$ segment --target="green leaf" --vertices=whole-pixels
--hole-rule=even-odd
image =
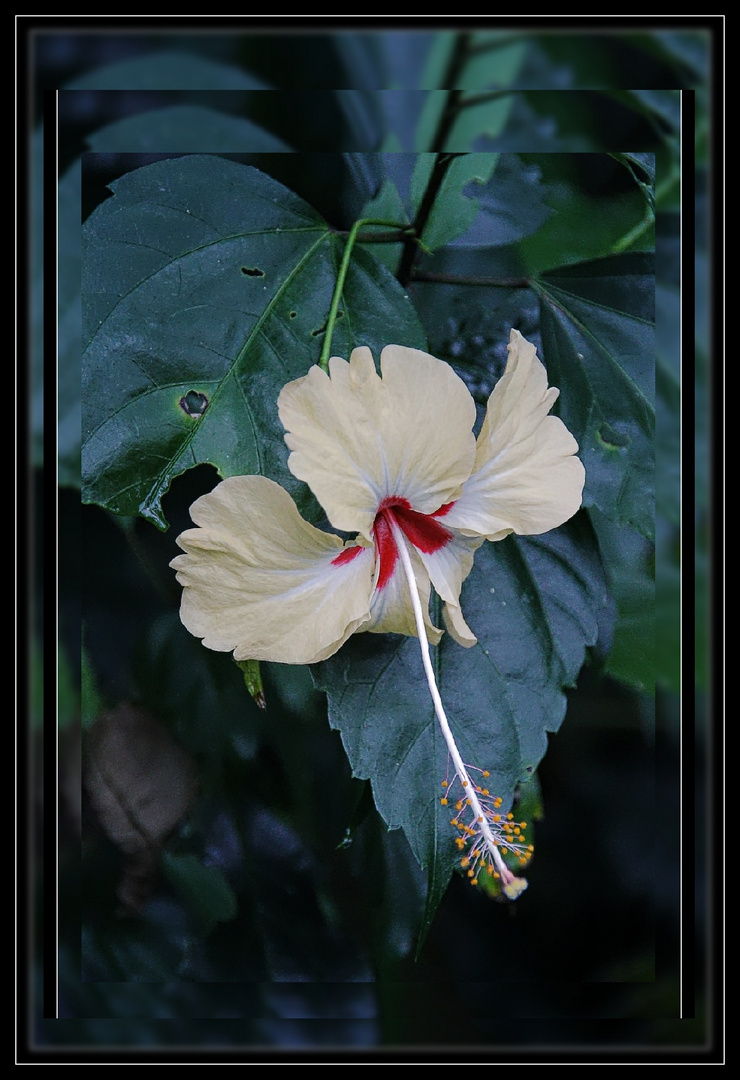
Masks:
[[[159,50],[93,69],[67,84],[65,89],[128,90],[133,89],[216,90],[268,89],[267,85],[250,73],[228,64],[209,60],[190,52],[175,50]]]
[[[165,108],[145,111],[124,118],[95,131],[86,139],[92,151],[154,153],[197,152],[285,152],[290,150],[286,143],[250,120],[194,105],[175,105]]]
[[[91,663],[88,651],[83,642],[81,649],[81,675],[80,698],[81,722],[83,729],[88,729],[93,725],[103,710],[105,704],[100,693],[95,672]]]
[[[280,389],[318,360],[343,243],[314,210],[282,185],[255,169],[206,155],[164,160],[128,174],[112,185],[114,195],[94,211],[83,228],[83,498],[119,514],[140,514],[161,528],[167,528],[160,501],[175,476],[202,462],[213,464],[222,476],[257,473],[272,477],[305,501],[306,493],[286,469],[287,453],[275,406]],[[376,351],[390,340],[422,348],[426,340],[409,300],[387,270],[364,251],[358,251],[348,273],[332,348],[344,356],[353,345],[366,344]]]
[[[593,183],[604,185],[598,178],[604,167],[614,169],[613,162],[600,160],[600,155],[522,154],[524,163],[535,165],[541,170],[544,199],[554,212],[538,231],[523,241],[520,251],[530,274],[555,270],[569,263],[574,264],[610,255],[626,242],[625,238],[637,237],[644,248],[653,242],[644,196],[636,185],[625,191],[593,190]]]
[[[584,506],[595,506],[619,522],[633,525],[646,536],[654,538],[654,432],[655,428],[654,285],[652,257],[632,252],[555,271],[532,283],[540,296],[543,353],[550,383],[560,388],[559,414],[578,441],[586,472]]]
[[[609,155],[625,166],[630,173],[643,194],[651,212],[655,211],[655,179],[656,171],[654,154],[642,153],[613,153]]]
[[[656,590],[654,545],[633,529],[619,526],[596,511],[592,511],[591,516],[608,576],[610,593],[614,598],[618,614],[610,649],[605,664],[606,673],[640,691],[654,693],[656,678]]]
[[[526,36],[516,31],[504,31],[479,32],[472,36],[471,42],[476,52],[469,56],[459,83],[461,89],[482,91],[493,86],[498,88],[511,85],[519,76],[529,45]]]
[[[184,629],[177,612],[172,611],[147,625],[134,654],[133,671],[138,695],[166,722],[183,746],[198,759],[203,783],[221,786],[225,773],[234,759],[244,761],[254,756],[257,744],[258,706],[246,695],[244,676],[229,656],[206,649]]]
[[[595,644],[608,601],[598,547],[584,514],[562,528],[538,538],[513,539],[482,546],[462,593],[463,610],[479,644],[464,650],[445,634],[433,657],[442,700],[463,759],[471,766],[490,770],[489,789],[510,805],[518,784],[532,775],[547,748],[547,732],[557,730],[565,713],[564,687],[573,685],[584,659],[586,647]],[[423,671],[418,640],[398,635],[356,635],[336,655],[313,669],[316,684],[327,692],[330,724],[339,730],[355,777],[371,780],[376,806],[389,828],[403,828],[415,856],[428,873],[427,920],[445,888],[459,856],[448,809],[440,805],[441,784],[449,772],[447,749],[435,717]]]
[[[80,429],[81,415],[80,392],[80,339],[81,329],[80,296],[80,163],[77,159],[60,180],[58,186],[58,314],[57,417],[58,476],[60,485],[80,488]]]
[[[163,870],[173,885],[206,926],[233,919],[237,913],[237,897],[222,872],[216,867],[204,865],[194,854],[174,854],[166,850],[162,857]]]
[[[478,202],[463,193],[470,183],[484,184],[490,179],[499,156],[487,153],[468,153],[454,157],[446,171],[425,226],[421,239],[425,247],[431,250],[441,247],[467,231],[473,223],[479,212]],[[418,210],[435,164],[436,155],[422,153],[417,159],[411,182],[411,194],[415,212]]]
[[[381,220],[395,220],[402,224],[407,224],[409,219],[400,194],[396,185],[391,178],[386,178],[375,196],[365,203],[360,213],[360,218],[373,218]],[[396,272],[402,252],[402,243],[397,243],[372,244],[372,251],[375,257],[386,265],[392,273]]]

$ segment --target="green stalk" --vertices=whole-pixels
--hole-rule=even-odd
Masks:
[[[333,333],[336,321],[341,297],[349,267],[352,252],[361,228],[368,225],[405,230],[408,226],[399,225],[398,222],[381,219],[364,218],[356,220],[349,233],[342,257],[326,324],[326,329],[318,366],[328,373],[328,363],[331,352]]]

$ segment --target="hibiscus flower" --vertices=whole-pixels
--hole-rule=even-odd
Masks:
[[[328,373],[317,366],[282,389],[277,402],[293,475],[308,484],[333,528],[354,536],[347,542],[304,521],[287,491],[263,476],[230,476],[192,505],[194,527],[176,540],[184,552],[171,562],[183,587],[181,620],[210,649],[233,652],[234,658],[301,664],[318,662],[334,654],[354,632],[367,631],[417,635],[434,708],[456,769],[448,791],[458,782],[464,790],[457,804],[458,846],[472,845],[463,861],[474,883],[481,863],[501,879],[505,894],[513,898],[527,885],[504,864],[499,847],[525,863],[531,853],[519,824],[499,813],[500,801],[474,782],[459,754],[434,679],[428,643],[438,643],[443,631],[429,619],[431,588],[442,598],[444,627],[462,647],[477,642],[460,608],[460,593],[479,545],[511,534],[537,535],[564,524],[580,507],[585,475],[575,440],[561,420],[549,413],[560,391],[548,386],[546,371],[531,343],[512,329],[505,371],[493,390],[478,438],[473,433],[477,408],[466,386],[449,365],[419,350],[390,344],[381,351],[379,375],[369,347],[354,348],[349,360],[331,357]]]
[[[310,486],[334,528],[357,535],[347,542],[304,521],[287,491],[263,476],[230,476],[193,504],[190,514],[197,528],[183,532],[176,542],[185,551],[171,562],[183,587],[181,617],[185,627],[211,649],[232,652],[237,661],[252,659],[301,664],[317,662],[334,654],[353,632],[364,631],[417,634],[411,590],[399,556],[401,543],[407,549],[422,602],[426,634],[436,644],[443,632],[431,624],[428,607],[432,585],[443,601],[444,626],[460,645],[471,646],[477,640],[463,618],[459,597],[477,549],[485,540],[498,541],[510,533],[535,536],[561,525],[579,509],[584,479],[576,442],[560,419],[548,414],[560,391],[551,386],[533,345],[512,329],[505,372],[493,390],[477,442],[474,435],[475,403],[464,383],[448,364],[418,350],[390,344],[381,351],[379,375],[368,347],[354,348],[349,361],[333,356],[327,373],[317,367],[282,388],[277,409],[286,431],[290,472]]]

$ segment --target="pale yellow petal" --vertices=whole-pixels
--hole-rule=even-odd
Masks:
[[[472,568],[475,552],[483,542],[483,537],[469,537],[454,533],[452,539],[442,547],[431,553],[427,553],[419,550],[418,555],[426,570],[437,593],[444,602],[443,615],[446,628],[458,644],[469,647],[476,643],[477,639],[466,623],[461,610],[459,598],[462,585]],[[447,518],[442,517],[441,522],[446,524]]]
[[[334,654],[351,634],[369,620],[375,557],[372,548],[360,548],[356,557],[338,558],[343,550],[341,539],[318,530],[302,519],[290,495],[274,482],[258,475],[228,478],[191,506],[191,516],[198,528],[187,530],[176,541],[185,553],[171,562],[183,587],[180,616],[186,628],[212,650],[232,651],[236,660],[252,659],[301,664],[316,662]]]
[[[559,418],[548,415],[560,391],[547,385],[547,375],[533,345],[512,329],[507,367],[489,399],[487,413],[478,439],[474,469],[459,498],[443,520],[445,524],[495,541],[509,534],[535,535],[549,531],[567,521],[580,508],[585,477],[584,467],[576,455],[578,448],[576,441]]]
[[[285,386],[278,399],[279,416],[286,430],[285,440],[290,450],[289,467],[295,476],[309,484],[335,528],[358,532],[371,540],[373,523],[381,500],[395,495],[407,499],[414,510],[430,514],[459,494],[472,469],[475,456],[475,442],[472,430],[475,418],[475,404],[463,382],[447,364],[423,352],[391,344],[381,351],[381,376],[376,371],[369,348],[355,348],[349,362],[333,356],[328,375],[316,366],[305,376]]]
[[[409,587],[402,565],[399,559],[392,575],[382,588],[374,591],[371,603],[371,621],[361,629],[381,633],[398,633],[410,636],[418,636]],[[429,615],[429,605],[431,590],[429,578],[416,550],[410,549],[411,559],[422,608],[428,639],[436,645],[442,637],[442,631],[433,624]]]

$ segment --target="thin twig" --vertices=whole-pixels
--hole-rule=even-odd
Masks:
[[[410,279],[416,282],[423,282],[485,287],[520,288],[532,288],[532,280],[527,278],[500,278],[456,275],[452,274],[419,271],[415,271]]]

